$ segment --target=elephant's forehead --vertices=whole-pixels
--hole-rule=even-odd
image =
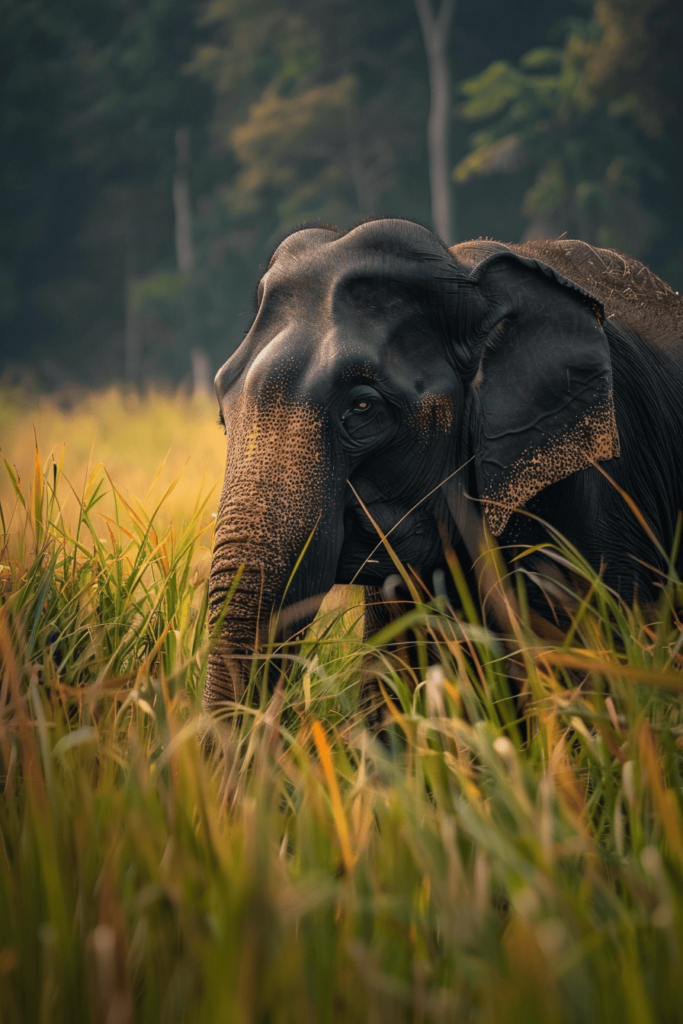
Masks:
[[[326,393],[354,378],[382,379],[400,389],[411,388],[416,377],[427,380],[443,369],[432,329],[426,319],[421,305],[412,293],[404,293],[391,282],[384,288],[374,280],[355,279],[332,295],[329,303],[301,311],[295,303],[279,309],[269,322],[267,312],[263,317],[263,334],[270,324],[270,336],[253,355],[242,377],[242,388],[254,396],[278,393],[294,396],[317,395],[322,402]],[[258,325],[251,338],[251,344],[257,343],[260,330]]]
[[[299,230],[285,239],[273,256],[263,280],[266,287],[287,287],[294,293],[298,291],[319,297],[344,282],[366,278],[376,283],[383,282],[398,284],[424,283],[447,272],[452,274],[455,268],[452,258],[428,230],[417,224],[389,219],[384,219],[361,225],[344,234],[338,235],[326,230],[314,229]]]
[[[398,268],[386,260],[360,261],[349,258],[320,263],[309,259],[302,265],[296,265],[291,271],[284,267],[273,268],[263,280],[261,305],[255,326],[255,336],[264,331],[272,332],[273,324],[288,338],[287,344],[294,349],[307,350],[317,362],[349,357],[358,358],[368,351],[382,347],[400,324],[424,319],[425,296],[410,274],[399,275]]]
[[[384,338],[378,330],[357,331],[332,323],[319,323],[314,331],[303,326],[296,321],[289,329],[285,328],[260,351],[249,367],[244,378],[244,391],[256,395],[307,393],[324,383],[330,386],[359,375],[372,379],[381,373],[384,360]]]
[[[398,218],[378,218],[359,225],[344,233],[336,229],[316,228],[307,228],[296,230],[283,241],[271,258],[271,266],[281,262],[303,261],[310,256],[317,261],[342,259],[349,257],[354,260],[369,258],[407,258],[423,263],[431,258],[442,259],[447,256],[447,251],[431,232],[420,224]]]
[[[294,253],[285,253],[267,270],[262,282],[267,292],[276,289],[282,291],[286,289],[291,297],[303,297],[318,300],[331,296],[340,288],[364,280],[372,283],[376,291],[382,287],[386,290],[393,286],[397,289],[411,279],[417,281],[426,277],[424,268],[414,256],[397,252],[385,252],[369,249],[335,248],[330,244],[318,249]],[[357,297],[370,298],[370,291],[363,295]]]

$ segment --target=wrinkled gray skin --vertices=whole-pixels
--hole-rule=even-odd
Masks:
[[[244,567],[210,660],[205,706],[241,697],[250,654],[267,640],[274,612],[280,610],[279,633],[289,636],[312,618],[325,592],[336,582],[379,587],[395,568],[378,539],[378,528],[388,535],[398,557],[427,580],[444,564],[444,536],[466,562],[475,556],[483,516],[502,546],[537,542],[544,537],[539,523],[513,510],[523,506],[562,531],[623,596],[654,597],[653,567],[663,562],[621,497],[595,463],[631,494],[664,546],[670,546],[683,499],[680,464],[683,445],[683,307],[679,295],[635,261],[570,240],[513,246],[482,240],[446,249],[428,230],[412,222],[381,218],[344,233],[327,227],[296,230],[278,247],[259,285],[257,313],[243,343],[217,374],[216,388],[228,444],[225,481],[217,521],[210,585],[210,622],[214,627],[239,568]],[[307,543],[306,552],[292,580],[291,573]]]

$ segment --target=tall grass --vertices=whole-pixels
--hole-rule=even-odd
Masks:
[[[441,599],[424,594],[416,611],[366,644],[358,633],[359,610],[331,606],[291,655],[290,668],[273,693],[259,687],[236,720],[202,718],[200,706],[206,663],[206,566],[211,496],[193,493],[180,514],[126,498],[101,468],[72,491],[58,463],[37,458],[30,485],[7,478],[12,530],[2,553],[0,629],[0,1019],[4,1022],[392,1022],[404,1021],[559,1022],[613,1021],[643,1024],[680,1021],[683,939],[682,630],[676,581],[665,582],[657,615],[623,606],[566,546],[562,551],[589,580],[564,644],[542,645],[524,625],[507,642],[476,621],[475,611],[454,616]],[[359,691],[370,673],[387,695],[387,726],[378,740],[359,713]],[[411,669],[388,644],[408,625],[424,638],[439,663]],[[514,647],[530,693],[523,705],[510,690],[510,655]],[[68,497],[76,506],[67,523],[62,508]]]
[[[34,478],[35,438],[46,466],[54,460],[79,496],[92,472],[104,467],[121,495],[132,504],[141,500],[150,511],[175,479],[179,481],[156,515],[157,527],[178,522],[193,511],[196,494],[218,486],[224,473],[225,439],[216,422],[217,405],[208,398],[151,391],[144,397],[112,388],[105,391],[39,397],[16,390],[0,389],[0,449],[27,491]],[[66,488],[61,494],[62,512],[69,525],[73,525],[78,511],[75,495]],[[9,479],[4,473],[0,474],[0,499],[6,509],[13,509],[14,493]],[[97,511],[111,513],[111,488],[106,488]]]

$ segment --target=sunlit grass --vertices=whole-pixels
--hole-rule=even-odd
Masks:
[[[255,666],[253,700],[237,718],[203,719],[199,706],[206,668],[206,564],[215,492],[178,484],[158,509],[145,501],[155,464],[136,495],[136,477],[99,469],[80,490],[67,479],[69,432],[63,471],[41,450],[36,474],[33,438],[15,434],[16,453],[2,446],[10,465],[22,463],[20,497],[9,480],[3,486],[14,511],[0,570],[0,1019],[4,1022],[181,1022],[322,1021],[623,1022],[642,1024],[679,1021],[683,942],[683,629],[675,611],[682,595],[675,579],[665,584],[658,612],[627,608],[564,547],[588,585],[564,644],[541,643],[523,621],[509,640],[424,593],[420,607],[367,643],[359,630],[359,594],[335,593],[305,640],[289,650],[290,668],[273,693],[258,685],[264,674]],[[369,677],[389,696],[382,738],[367,729],[358,701]],[[423,638],[421,669],[402,662],[394,644],[408,626]],[[510,654],[514,654],[530,693],[524,704],[510,690]]]
[[[33,479],[36,440],[48,478],[55,463],[79,496],[93,473],[102,466],[124,499],[139,502],[151,512],[175,479],[179,481],[158,512],[158,520],[167,524],[192,514],[197,495],[212,489],[216,505],[225,462],[225,437],[216,422],[217,406],[211,399],[151,391],[144,396],[115,389],[57,398],[2,391],[0,405],[0,454],[12,465],[27,493]],[[3,472],[0,478],[0,497],[5,513],[13,508],[14,494],[9,477]],[[63,514],[71,524],[78,505],[66,487],[60,494]],[[99,510],[111,513],[111,488],[107,488]]]

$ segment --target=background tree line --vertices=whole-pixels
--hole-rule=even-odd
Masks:
[[[0,363],[7,376],[27,374],[42,386],[57,387],[74,380],[96,385],[112,380],[189,379],[194,358],[195,378],[218,366],[237,345],[249,320],[252,286],[260,265],[285,231],[303,220],[350,224],[360,218],[389,212],[435,225],[448,242],[486,234],[506,240],[567,234],[637,254],[677,286],[683,286],[683,204],[679,170],[683,152],[683,13],[678,0],[516,0],[371,0],[98,0],[0,0],[0,152]]]

